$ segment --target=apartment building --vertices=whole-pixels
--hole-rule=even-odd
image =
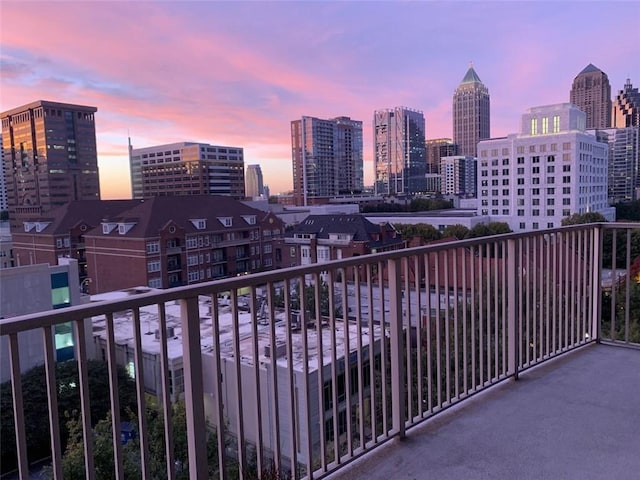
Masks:
[[[490,215],[492,221],[506,221],[513,231],[524,231],[551,228],[560,226],[562,219],[575,213],[598,212],[610,220],[615,219],[615,210],[609,206],[607,197],[608,173],[608,145],[586,131],[586,114],[574,105],[565,103],[532,108],[522,115],[520,132],[503,137],[481,141],[478,145],[478,215]]]

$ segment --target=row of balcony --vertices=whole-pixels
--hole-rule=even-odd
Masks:
[[[101,353],[91,350],[100,337],[109,371],[110,424],[113,478],[123,478],[132,461],[142,478],[155,478],[159,468],[167,478],[285,478],[321,478],[333,476],[358,479],[352,464],[365,466],[393,444],[395,457],[386,458],[400,477],[403,439],[446,414],[471,401],[482,392],[502,388],[551,360],[572,355],[601,343],[631,347],[640,345],[639,223],[584,225],[437,244],[249,275],[13,318],[0,321],[2,340],[8,343],[16,439],[2,437],[2,451],[14,449],[19,477],[28,478],[31,439],[27,438],[25,400],[22,389],[20,336],[35,332],[42,340],[50,442],[50,477],[62,479],[68,462],[62,438],[52,330],[58,325],[71,322],[78,365],[79,422],[82,438],[83,475],[89,479],[102,478],[95,460],[99,443],[90,411],[94,398],[88,382],[87,362]],[[127,366],[136,386],[135,412],[122,411],[117,367]],[[159,431],[148,428],[152,408],[162,419],[162,452],[152,446]],[[181,438],[172,401],[178,399],[184,407],[187,431]],[[123,446],[123,421],[134,423],[136,441]],[[427,466],[407,475],[430,475]],[[126,343],[127,358],[118,353]],[[454,454],[464,456],[464,445]],[[185,445],[186,457],[177,446]]]

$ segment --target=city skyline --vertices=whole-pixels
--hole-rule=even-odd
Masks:
[[[0,24],[2,34],[0,111],[5,111],[40,99],[97,106],[96,124],[102,199],[130,197],[127,140],[130,134],[134,148],[184,141],[244,147],[246,164],[260,164],[273,193],[292,190],[290,121],[305,115],[329,118],[346,115],[363,121],[365,186],[373,184],[372,145],[373,111],[402,105],[425,112],[427,138],[452,137],[451,97],[472,61],[491,94],[491,137],[503,136],[517,131],[522,110],[535,106],[568,102],[573,78],[591,62],[608,75],[613,93],[622,89],[627,77],[635,84],[640,83],[639,66],[628,60],[640,58],[640,33],[619,31],[620,8],[629,19],[640,15],[640,5],[632,2],[574,2],[550,3],[458,2],[363,3],[359,2],[299,3],[71,3],[3,2]],[[28,19],[30,33],[25,36],[23,26]],[[59,28],[66,21],[74,28]],[[425,18],[438,18],[438,22],[426,22]],[[591,41],[595,30],[599,42]],[[392,30],[395,35],[379,35]]]

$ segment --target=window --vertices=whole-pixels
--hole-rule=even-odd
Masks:
[[[56,241],[56,248],[62,248],[63,246],[63,242],[62,238],[57,238]]]
[[[539,195],[540,193],[540,189],[538,188],[533,188],[531,191],[532,194],[535,195]]]
[[[155,288],[159,289],[162,288],[162,282],[161,278],[150,278],[148,281],[148,286],[151,288]]]
[[[519,229],[523,230],[523,229],[527,228],[526,227],[524,222],[520,222],[519,225]]]
[[[197,237],[193,236],[194,237],[187,237],[186,242],[186,246],[188,249],[197,248],[198,242],[198,241]]]
[[[554,115],[553,118],[553,133],[559,133],[560,131],[560,116],[558,115]]]
[[[502,211],[502,215],[509,215],[509,209],[503,209]]]
[[[510,159],[506,158],[502,160],[502,165],[505,166],[509,165],[509,160]],[[508,149],[503,149],[503,155],[508,155]],[[505,152],[506,150],[506,154]]]
[[[566,194],[570,194],[571,192],[571,188],[569,187],[563,187],[563,192],[561,193]]]
[[[571,203],[570,198],[563,198],[563,205],[570,205]]]
[[[272,245],[270,244],[265,244],[263,248],[263,253],[268,254],[272,253]]]
[[[548,165],[547,168],[547,173],[554,173],[555,170],[554,165]]]
[[[555,214],[555,213],[554,209],[547,209],[547,216],[554,216]]]
[[[548,195],[552,195],[555,194],[555,188],[551,187],[549,188],[547,188],[547,193]]]
[[[538,229],[539,227],[539,226],[538,222],[533,222],[532,224],[532,228],[534,229]]]
[[[517,168],[517,174],[520,175],[524,175],[524,171],[525,171],[524,167],[521,167]]]
[[[547,205],[552,206],[554,205],[555,201],[555,199],[553,198],[548,198],[547,201]]]
[[[532,216],[539,216],[540,214],[540,210],[538,209],[533,209],[532,212]]]
[[[536,118],[532,118],[531,121],[531,127],[530,129],[531,135],[537,135],[538,133],[538,122]]]
[[[159,272],[161,269],[160,261],[158,260],[153,260],[155,261],[151,261],[147,262],[147,269],[148,273]]]
[[[540,168],[538,167],[533,167],[532,169],[532,173],[535,174],[539,174],[540,172]]]
[[[536,198],[532,199],[532,205],[536,205],[536,206],[540,204],[540,200],[539,198]]]
[[[525,194],[525,190],[523,188],[519,188],[518,190],[517,188],[517,195],[523,195]]]
[[[538,156],[533,156],[531,160],[532,160],[532,163],[539,163],[540,161],[540,157]]]
[[[546,179],[548,184],[552,184],[555,183],[555,177],[551,176],[552,177],[547,177],[547,179]]]
[[[552,163],[550,162],[555,162],[555,155],[548,155],[547,158],[547,162]]]
[[[517,164],[524,164],[524,157],[518,157],[517,160]]]
[[[538,184],[540,183],[540,179],[537,177],[536,177],[532,179],[532,183],[534,184]]]
[[[232,225],[232,217],[218,217],[218,219],[222,224],[223,226],[227,227],[231,227]]]
[[[571,183],[571,177],[569,176],[563,176],[563,183],[568,184],[566,183]]]
[[[542,134],[547,134],[548,132],[548,117],[543,117],[542,120]]]
[[[149,254],[156,254],[160,252],[160,243],[159,241],[155,241],[153,242],[147,242],[146,247],[146,253]]]
[[[518,209],[517,214],[519,216],[525,216],[525,210],[523,209]]]
[[[520,185],[524,185],[524,178],[518,178],[517,180],[517,184]]]
[[[199,280],[199,272],[197,271],[192,271],[188,272],[188,281],[190,282],[194,282]]]
[[[567,165],[563,165],[563,172],[570,172],[571,170],[571,165],[569,164]]]
[[[187,258],[187,265],[190,266],[194,266],[198,264],[198,255],[189,255]]]

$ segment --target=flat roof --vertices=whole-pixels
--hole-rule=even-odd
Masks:
[[[318,369],[320,355],[323,365],[330,365],[333,357],[331,345],[334,337],[336,345],[336,358],[345,358],[345,340],[348,336],[351,353],[355,351],[359,336],[363,347],[369,345],[372,337],[374,342],[381,337],[382,329],[375,325],[371,334],[367,325],[359,327],[354,323],[335,320],[335,336],[327,323],[323,323],[321,331],[322,352],[319,351],[320,338],[314,322],[307,330],[308,371],[313,371]],[[161,346],[156,334],[159,326],[157,305],[149,305],[140,309],[141,339],[143,353],[160,355]],[[172,329],[173,335],[167,338],[167,350],[170,361],[180,360],[182,356],[182,331],[180,313],[180,305],[176,302],[165,303],[167,330]],[[252,313],[238,310],[239,345],[242,364],[254,366]],[[230,305],[219,305],[218,316],[220,335],[219,341],[221,357],[226,358],[233,358],[233,316]],[[211,299],[207,296],[200,296],[199,301],[201,352],[212,353],[216,344],[213,338]],[[114,335],[116,343],[134,348],[133,323],[133,315],[131,311],[114,313]],[[257,326],[258,348],[258,360],[261,364],[272,363],[272,359],[265,355],[265,347],[270,347],[270,325],[259,320]],[[291,333],[294,371],[303,372],[304,337],[299,329],[292,328]],[[284,312],[277,312],[275,328],[276,347],[287,344],[287,326]],[[92,317],[93,329],[93,336],[106,340],[106,322],[105,315]],[[132,293],[112,292],[91,298],[102,300],[124,298]],[[288,362],[285,350],[280,355],[276,354],[278,366],[286,367]],[[239,306],[243,309],[243,297],[239,297]]]

